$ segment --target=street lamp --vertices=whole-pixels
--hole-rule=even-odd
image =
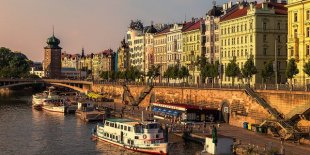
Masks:
[[[191,65],[193,73],[192,76],[193,85],[195,82],[195,78],[194,74],[195,68],[194,60],[195,58],[194,51],[191,51]]]

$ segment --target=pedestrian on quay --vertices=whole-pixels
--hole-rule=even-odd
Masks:
[[[281,155],[285,155],[284,141],[284,139],[282,138],[279,140],[281,141],[280,154]]]

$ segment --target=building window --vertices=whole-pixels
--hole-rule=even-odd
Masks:
[[[279,44],[281,41],[281,37],[282,36],[278,35],[278,40],[277,38]]]
[[[278,30],[282,29],[281,28],[280,23],[277,24]]]
[[[267,48],[264,48],[263,51],[263,55],[266,56],[267,54]]]
[[[306,15],[306,19],[309,20],[310,20],[310,10],[307,10]]]
[[[297,22],[298,20],[298,13],[296,12],[294,12],[294,22]]]
[[[295,55],[294,54],[294,50],[292,48],[290,54],[291,52],[291,56]]]
[[[263,41],[266,42],[267,38],[267,36],[265,35],[263,35]]]
[[[310,27],[307,27],[306,30],[306,36],[309,37],[310,37]]]
[[[281,51],[279,47],[278,50],[277,56],[281,56]]]
[[[309,56],[310,52],[310,45],[306,45],[306,56]]]
[[[297,29],[294,29],[294,37],[297,37]]]
[[[267,23],[265,21],[263,24],[263,30],[266,30],[267,28]]]

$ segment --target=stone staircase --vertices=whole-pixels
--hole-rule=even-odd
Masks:
[[[136,102],[129,89],[127,85],[123,85],[124,92],[124,96],[127,96],[129,100],[129,101],[133,106]]]
[[[254,99],[276,119],[271,121],[270,120],[266,120],[259,126],[262,126],[266,124],[271,122],[275,125],[281,128],[281,131],[285,131],[280,135],[285,139],[289,139],[297,137],[298,133],[299,134],[298,130],[294,128],[294,122],[293,124],[290,120],[286,120],[286,122],[284,119],[278,111],[274,108],[269,105],[265,100],[258,96],[258,94],[254,92],[255,91],[248,86],[246,86],[245,89],[246,93]]]
[[[139,106],[139,105],[152,90],[153,86],[148,85],[147,87],[146,85],[146,87],[140,95],[138,99],[139,100],[135,100],[135,99],[131,93],[127,85],[123,85],[124,91],[124,92],[127,96],[128,97],[130,102],[132,106]]]
[[[285,117],[288,121],[289,120],[293,122],[296,122],[301,119],[305,119],[309,118],[305,116],[309,114],[310,114],[310,105],[309,103],[305,103],[307,104],[300,105],[295,108],[288,113]]]

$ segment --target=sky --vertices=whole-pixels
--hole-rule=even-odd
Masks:
[[[189,20],[193,17],[205,17],[206,12],[212,7],[212,0],[0,0],[0,47],[5,47],[9,48],[13,51],[20,51],[25,54],[30,59],[36,61],[43,61],[44,46],[46,46],[46,39],[52,35],[53,25],[55,30],[55,36],[61,40],[60,46],[68,53],[81,53],[81,48],[84,47],[86,53],[96,53],[108,48],[117,49],[125,35],[131,20],[140,19],[146,25],[150,25],[152,20],[155,23],[172,23],[185,21],[185,17]],[[217,4],[222,4],[226,0],[217,0]]]

